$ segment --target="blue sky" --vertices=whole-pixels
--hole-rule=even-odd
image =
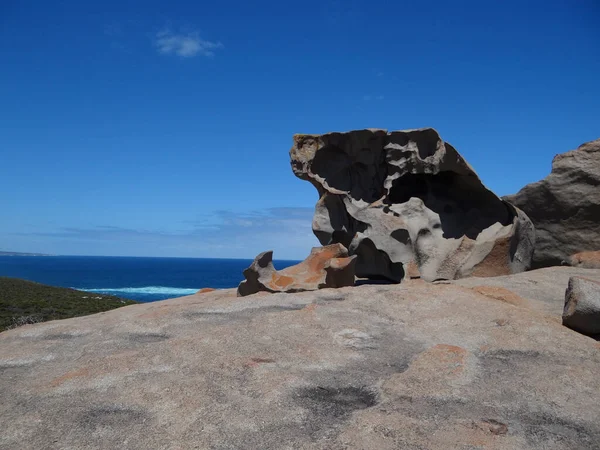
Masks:
[[[106,0],[102,2],[1,0],[0,11],[0,250],[64,254],[251,258],[270,248],[278,259],[302,259],[317,242],[309,228],[317,194],[313,187],[293,176],[287,157],[294,133],[318,133],[371,127],[401,129],[431,126],[458,149],[492,190],[503,196],[549,174],[552,157],[600,136],[600,28],[600,7],[597,1],[433,1],[425,2],[329,0],[296,2],[223,0],[218,2]]]

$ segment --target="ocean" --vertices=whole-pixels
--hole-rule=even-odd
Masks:
[[[203,287],[222,288],[235,288],[243,278],[242,271],[250,265],[253,260],[239,259],[169,258],[145,257],[104,257],[82,256],[0,256],[0,276],[20,278],[54,286],[73,288],[94,293],[107,294],[144,302],[149,302],[192,294]],[[274,261],[275,269],[281,269],[297,263],[297,261]]]

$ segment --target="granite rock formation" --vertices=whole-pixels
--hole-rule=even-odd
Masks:
[[[357,255],[356,272],[359,277],[387,279],[398,282],[417,269],[424,280],[453,279],[470,275],[493,276],[520,272],[529,268],[536,230],[523,212],[500,199],[483,185],[472,168],[450,144],[443,142],[435,129],[428,128],[408,131],[363,130],[319,135],[296,135],[290,154],[292,168],[296,176],[314,185],[320,197],[316,205],[312,230],[323,245],[340,243],[347,247],[351,255]]]
[[[596,251],[589,251],[577,253],[571,256],[565,261],[563,261],[564,265],[569,265],[574,267],[578,267],[594,269],[600,269],[600,250]]]
[[[575,150],[554,156],[552,163],[552,172],[545,179],[525,186],[516,194],[503,198],[524,211],[535,225],[536,231],[536,241],[532,264],[533,268],[557,265],[574,253],[600,250],[600,139],[583,144]]]
[[[554,267],[495,278],[468,278],[436,285],[415,279],[399,285],[370,285],[287,294],[261,295],[237,298],[235,289],[227,289],[175,299],[134,305],[95,315],[26,326],[0,333],[0,449],[47,449],[256,449],[387,450],[408,449],[597,450],[600,439],[600,343],[561,325],[564,290],[569,277],[579,275],[600,280],[600,270]],[[461,285],[479,282],[477,288]]]
[[[355,256],[349,257],[347,249],[340,244],[333,244],[323,247],[314,247],[307,258],[299,264],[277,271],[272,264],[272,251],[263,252],[256,257],[251,266],[244,270],[245,280],[241,282],[238,288],[238,296],[244,296],[254,294],[261,291],[272,292],[296,292],[329,288],[336,288],[355,285]]]
[[[591,336],[600,336],[600,282],[582,277],[570,277],[565,297],[565,303],[563,315],[563,324],[568,327],[583,334]]]

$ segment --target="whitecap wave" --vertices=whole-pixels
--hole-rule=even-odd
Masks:
[[[190,295],[196,293],[199,289],[183,288],[160,286],[147,286],[143,287],[134,287],[112,288],[74,288],[76,289],[89,292],[109,294],[119,294],[123,295],[126,294],[149,295],[160,295],[181,296]]]

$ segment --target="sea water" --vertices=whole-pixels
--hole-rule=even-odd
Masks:
[[[193,294],[202,287],[220,288],[235,288],[243,278],[242,271],[250,265],[253,260],[236,259],[129,257],[59,256],[0,256],[0,276],[20,278],[54,286],[65,287],[103,294],[108,294],[144,302],[154,301]],[[273,263],[278,270],[297,263],[297,261],[277,261]]]

